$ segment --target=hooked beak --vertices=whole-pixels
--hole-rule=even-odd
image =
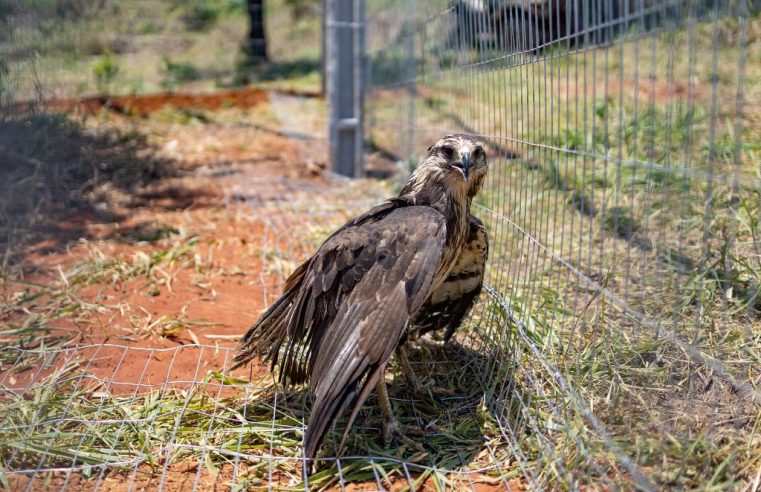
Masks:
[[[471,166],[470,154],[467,152],[461,153],[461,158],[460,162],[453,163],[453,166],[457,168],[463,175],[464,179],[467,180],[469,175],[469,173]]]

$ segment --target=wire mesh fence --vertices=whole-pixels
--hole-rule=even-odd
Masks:
[[[406,173],[430,144],[446,133],[467,133],[487,143],[491,174],[473,209],[489,228],[490,252],[485,293],[451,344],[424,337],[411,353],[417,373],[438,388],[433,395],[405,393],[395,361],[389,372],[395,415],[417,434],[422,449],[382,446],[379,412],[371,398],[359,417],[342,458],[334,450],[340,430],[328,436],[316,473],[305,483],[300,449],[309,398],[304,390],[278,388],[264,367],[228,374],[235,335],[169,348],[119,340],[79,344],[58,336],[52,316],[122,308],[84,300],[73,287],[138,271],[143,263],[85,262],[63,272],[57,289],[28,285],[3,306],[0,348],[0,484],[17,490],[206,489],[456,490],[732,488],[756,491],[761,483],[760,391],[761,321],[761,157],[761,24],[755,4],[743,1],[553,0],[367,1],[366,136],[373,159],[398,159]],[[225,13],[234,2],[145,2],[71,2],[84,9],[76,29],[57,32],[48,22],[56,9],[25,13],[0,53],[0,103],[108,93],[223,91],[246,71],[228,72],[246,25]],[[395,185],[369,181],[329,183],[243,172],[217,156],[201,179],[228,172],[222,206],[257,231],[254,254],[261,269],[247,286],[262,295],[261,306],[275,301],[289,272],[344,220],[393,194]],[[222,130],[275,132],[299,143],[291,157],[308,162],[325,153],[325,137],[305,131],[304,108],[285,93],[266,96],[275,114],[251,122],[228,92],[213,107],[233,113],[198,112],[200,98],[161,115],[171,123],[203,128],[178,144],[193,147],[207,134],[220,139]],[[61,160],[106,172],[112,143],[127,137],[80,140],[74,125],[60,135],[46,108],[32,118],[4,116],[2,129],[39,129],[0,136],[0,155],[43,170],[44,185],[55,189],[77,173],[44,171],[46,148],[64,148]],[[320,21],[272,24],[267,24],[274,67],[254,74],[267,82],[272,72],[295,74],[297,87],[310,79],[316,58],[299,50]],[[199,276],[211,269],[190,237],[160,255],[187,262]],[[142,118],[139,98],[98,102],[99,118],[108,122],[111,106]],[[34,197],[35,178],[12,175],[14,187]],[[113,33],[89,13],[109,9]],[[139,160],[155,169],[159,162],[139,153]],[[249,161],[231,151],[235,166]],[[154,124],[143,118],[129,130]],[[202,28],[184,34],[186,22]],[[14,211],[3,202],[3,219]]]
[[[491,1],[417,2],[412,0],[370,4],[368,8],[370,76],[366,133],[374,144],[412,164],[438,135],[461,132],[484,141],[491,148],[489,180],[474,207],[490,233],[489,294],[473,315],[474,329],[460,343],[475,343],[486,357],[478,367],[485,401],[511,454],[503,466],[518,473],[532,488],[705,487],[721,484],[754,490],[759,484],[761,443],[755,434],[759,420],[759,210],[761,187],[758,108],[759,17],[757,7],[746,1]]]

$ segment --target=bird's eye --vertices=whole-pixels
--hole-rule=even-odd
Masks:
[[[443,147],[442,148],[442,152],[444,156],[448,159],[450,159],[454,157],[455,152],[454,148],[453,148],[449,146],[445,146]]]
[[[484,152],[483,148],[479,147],[476,147],[473,152],[473,155],[474,159],[479,159],[484,156]]]

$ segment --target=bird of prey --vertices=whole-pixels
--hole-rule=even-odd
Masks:
[[[483,223],[471,214],[471,202],[480,189],[487,173],[487,159],[483,144],[461,135],[448,135],[429,147],[425,158],[398,195],[348,222],[329,237],[314,255],[298,267],[287,280],[283,296],[270,307],[241,339],[233,367],[239,367],[257,356],[270,361],[272,371],[279,370],[279,380],[285,385],[307,383],[313,400],[304,440],[304,455],[311,463],[328,428],[349,407],[350,413],[339,447],[339,451],[362,404],[375,386],[384,419],[383,435],[386,446],[395,438],[402,438],[400,425],[392,414],[383,372],[395,350],[404,371],[415,382],[404,348],[405,341],[427,331],[446,329],[445,340],[450,338],[480,292],[487,253],[487,236]]]

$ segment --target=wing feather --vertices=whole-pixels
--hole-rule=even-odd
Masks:
[[[395,212],[368,230],[368,238],[376,239],[374,263],[358,261],[342,277],[349,278],[350,290],[335,316],[320,329],[319,336],[313,337],[312,346],[310,389],[315,397],[305,438],[305,457],[313,458],[328,427],[350,404],[352,408],[346,427],[350,427],[357,412],[377,380],[399,342],[412,312],[421,306],[428,296],[445,241],[445,226],[442,214],[426,207],[409,207]]]
[[[308,381],[314,400],[305,437],[304,450],[306,458],[313,458],[329,425],[350,405],[352,409],[347,429],[378,378],[382,377],[384,368],[403,335],[411,314],[419,310],[428,297],[446,240],[446,222],[443,215],[431,207],[417,206],[394,200],[375,208],[347,224],[326,240],[315,255],[297,269],[287,282],[288,290],[260,319],[244,337],[235,364],[239,366],[257,355],[263,355],[279,368],[279,379],[286,384],[299,384]]]
[[[470,230],[467,242],[454,266],[444,281],[431,295],[422,308],[415,313],[412,320],[412,331],[420,335],[430,331],[445,329],[444,340],[448,341],[453,335],[471,308],[475,303],[482,289],[486,261],[488,257],[488,236],[483,222],[471,215],[469,219]]]

